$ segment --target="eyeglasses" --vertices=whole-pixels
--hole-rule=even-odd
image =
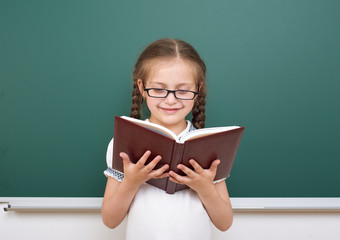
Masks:
[[[186,90],[171,90],[159,88],[145,88],[144,86],[144,91],[146,91],[149,97],[158,98],[165,98],[170,94],[168,93],[173,93],[176,99],[185,100],[190,100],[194,99],[197,94],[199,94],[199,92],[192,91]]]

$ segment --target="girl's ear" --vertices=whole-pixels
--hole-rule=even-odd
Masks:
[[[202,81],[201,83],[198,84],[198,91],[199,93],[203,85]],[[194,99],[194,101],[196,101],[198,97],[198,95],[196,95]]]
[[[198,85],[198,93],[200,91],[203,85],[203,83],[201,81]]]
[[[145,94],[143,82],[141,79],[138,79],[137,82],[138,87],[141,94],[145,99]]]

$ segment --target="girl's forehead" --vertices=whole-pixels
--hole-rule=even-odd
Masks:
[[[196,84],[196,73],[195,68],[191,62],[185,61],[179,59],[167,60],[169,61],[161,60],[154,62],[151,68],[149,74],[147,81],[148,83],[166,85],[189,85]]]
[[[152,69],[154,69],[156,71],[164,68],[175,67],[175,66],[184,68],[191,69],[191,71],[194,67],[192,63],[190,61],[181,59],[182,58],[173,58],[171,59],[155,59],[152,64]]]
[[[171,81],[165,82],[155,80],[157,81],[155,81],[149,80],[151,81],[147,81],[148,85],[157,86],[165,87],[172,86],[178,87],[182,86],[187,87],[195,86],[195,82],[193,81]]]

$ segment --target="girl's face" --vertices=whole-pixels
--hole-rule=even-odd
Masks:
[[[138,87],[146,101],[148,107],[151,113],[150,122],[161,125],[171,130],[176,134],[178,134],[186,128],[186,124],[185,117],[189,114],[193,107],[195,99],[191,100],[181,100],[176,98],[173,93],[169,93],[166,98],[157,98],[149,97],[146,91],[144,91],[142,80],[138,78]],[[194,70],[192,64],[189,62],[184,61],[180,59],[176,59],[172,61],[159,61],[157,66],[153,67],[145,84],[144,88],[159,88],[171,90],[183,90],[198,91],[194,76]]]

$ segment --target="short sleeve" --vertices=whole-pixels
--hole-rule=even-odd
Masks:
[[[112,138],[108,145],[107,149],[106,156],[107,167],[112,167],[113,150],[113,138]]]
[[[104,172],[104,174],[106,177],[110,177],[114,178],[118,181],[121,182],[124,177],[124,173],[121,172],[117,170],[112,168],[113,154],[113,137],[108,145],[106,155],[107,168]]]

